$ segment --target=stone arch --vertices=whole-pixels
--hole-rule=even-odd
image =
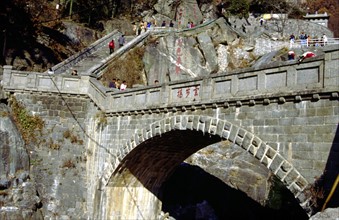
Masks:
[[[299,202],[301,207],[310,215],[311,210],[309,203],[310,198],[304,193],[309,184],[307,180],[300,174],[293,165],[289,162],[278,152],[262,140],[257,136],[246,130],[225,120],[203,115],[176,115],[159,120],[152,123],[145,128],[137,131],[126,144],[119,149],[119,154],[115,157],[110,165],[106,168],[99,184],[101,186],[106,186],[108,183],[111,176],[118,170],[124,158],[129,154],[138,146],[148,141],[149,139],[160,136],[173,131],[199,131],[206,135],[211,135],[220,137],[223,140],[227,140],[239,146],[248,152],[257,159],[273,173],[293,194]]]

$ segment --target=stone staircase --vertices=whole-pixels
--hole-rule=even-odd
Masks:
[[[77,70],[79,75],[86,75],[86,72],[93,66],[110,55],[108,47],[104,47],[103,45],[97,52],[86,58],[77,63],[69,69],[69,73],[70,72],[74,69]]]
[[[103,71],[115,57],[120,56],[132,48],[140,43],[148,37],[151,32],[157,35],[167,35],[174,32],[182,32],[186,31],[185,29],[181,30],[173,30],[173,28],[153,28],[138,36],[125,36],[126,42],[124,46],[119,48],[118,44],[118,40],[122,33],[115,31],[105,36],[81,51],[62,62],[56,65],[52,68],[55,74],[63,74],[70,75],[73,70],[77,70],[78,75],[90,75],[98,77],[102,75]],[[112,39],[114,39],[116,47],[113,54],[109,54],[109,50],[108,45]],[[213,20],[201,26],[206,26],[214,22],[216,22]]]
[[[92,52],[87,51],[92,45],[77,54],[78,58],[73,62],[72,62],[67,65],[65,65],[66,69],[61,73],[67,74],[71,74],[72,70],[77,70],[79,76],[80,75],[92,75],[92,72],[93,66],[97,66],[99,64],[106,61],[109,57],[110,58],[120,50],[118,42],[118,40],[121,35],[121,33],[117,32],[118,33],[114,34],[110,37],[105,36],[101,39],[99,39],[100,43],[99,46],[96,46],[96,50]],[[110,54],[109,51],[108,44],[113,38],[115,42],[115,50],[113,54]],[[128,43],[134,39],[136,37],[132,36],[125,36],[126,43],[122,48],[126,47]]]
[[[58,64],[52,67],[55,74],[70,74],[75,68],[78,72],[78,75],[87,75],[89,69],[94,65],[98,63],[110,55],[109,53],[108,44],[113,38],[118,46],[117,40],[121,35],[121,33],[117,31],[113,31],[113,32],[109,34],[98,40],[86,48],[82,50],[70,57]]]

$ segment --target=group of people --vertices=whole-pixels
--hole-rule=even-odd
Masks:
[[[141,21],[139,24],[135,23],[133,25],[133,31],[134,31],[136,36],[137,36],[145,32],[147,31],[145,30],[152,28],[150,27],[155,26],[155,22],[145,22]]]
[[[307,33],[302,32],[299,37],[301,47],[320,46],[324,46],[328,44],[328,38],[325,33],[324,35],[323,33],[322,37],[316,39],[312,39],[311,36],[306,34]],[[292,33],[289,38],[290,44],[291,49],[293,47],[296,40],[296,38],[294,34]]]
[[[116,79],[114,78],[109,84],[109,88],[115,88],[121,90],[121,91],[126,90],[127,86],[127,84],[125,80],[124,80],[121,84],[120,79]]]
[[[163,21],[161,25],[161,27],[166,27],[167,26],[166,21]],[[168,26],[169,27],[174,27],[174,24],[172,20],[171,20]]]
[[[108,45],[110,54],[112,54],[113,53],[115,48],[115,43],[113,38],[109,43]],[[120,47],[124,46],[126,39],[125,41],[125,37],[123,33],[118,39],[119,47]]]
[[[157,27],[157,23],[154,21],[152,22],[140,21],[140,23],[133,23],[133,31],[134,31],[136,36],[137,36],[145,32],[149,29],[153,27]],[[171,19],[169,23],[167,23],[164,19],[159,27],[169,27],[171,28],[175,26],[174,22]],[[186,26],[187,28],[191,28],[195,27],[195,23],[194,25],[193,21],[189,21]]]
[[[153,27],[156,27],[157,25],[155,21],[154,22],[150,22],[142,21],[139,24],[135,23],[133,25],[133,31],[134,31],[136,36],[137,36],[145,32],[149,29]],[[167,27],[167,24],[165,20],[161,23],[161,27]],[[174,24],[172,20],[171,20],[168,25],[168,27],[174,27]]]
[[[187,27],[188,28],[192,28],[196,26],[194,24],[192,21],[188,22]]]
[[[316,56],[316,54],[310,51],[306,51],[308,52],[305,52],[301,55],[299,56],[298,61],[300,64],[304,59],[308,58],[311,58]],[[288,52],[288,60],[294,60],[295,58],[295,52],[291,50],[291,51]]]

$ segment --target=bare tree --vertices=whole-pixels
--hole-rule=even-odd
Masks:
[[[281,0],[271,0],[266,2],[267,6],[271,10],[273,25],[276,29],[274,30],[277,31],[282,36],[284,35],[284,31],[286,27],[289,17],[289,15],[293,13],[296,10],[297,6],[293,1]]]

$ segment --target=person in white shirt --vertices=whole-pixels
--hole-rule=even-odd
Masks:
[[[121,91],[126,90],[127,86],[126,81],[123,81],[121,85],[120,84],[120,89]]]
[[[324,46],[327,45],[328,41],[328,39],[326,35],[324,33],[322,39],[323,37],[323,44]]]
[[[54,72],[51,67],[50,69],[49,67],[48,74],[54,74]]]

